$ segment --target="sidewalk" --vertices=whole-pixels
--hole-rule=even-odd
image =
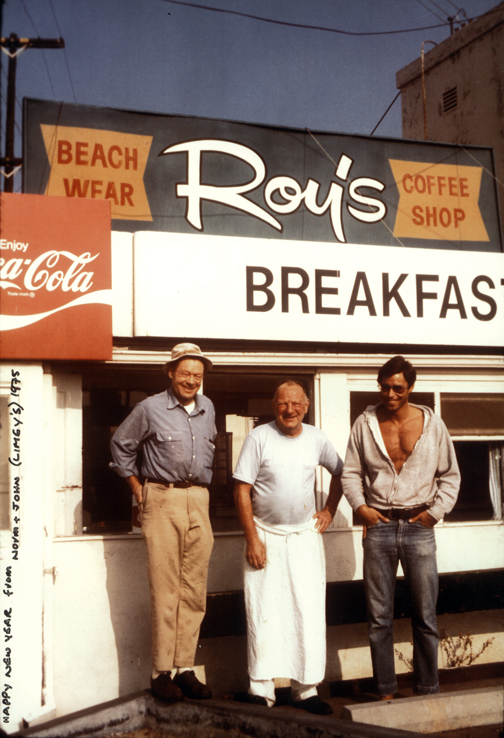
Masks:
[[[504,663],[478,665],[456,669],[440,671],[440,694],[446,694],[469,690],[477,690],[504,685]],[[349,705],[378,702],[378,698],[373,686],[373,679],[361,679],[351,681],[323,684],[319,689],[322,698],[331,704],[334,717],[340,718],[344,708]],[[499,736],[504,730],[504,703],[502,721],[495,726],[477,726],[438,733],[429,733],[434,738],[504,738],[504,734]],[[402,674],[397,676],[399,691],[394,699],[402,699],[414,696],[413,691],[411,674]]]
[[[277,690],[277,705],[272,708],[250,705],[235,701],[232,694],[219,696],[215,699],[202,701],[186,700],[170,706],[154,698],[148,690],[114,700],[13,734],[25,738],[65,738],[83,736],[94,738],[117,736],[132,738],[183,738],[239,738],[243,737],[268,738],[274,735],[278,738],[312,738],[315,734],[320,738],[422,738],[418,729],[406,731],[403,725],[385,726],[342,718],[343,711],[347,706],[368,704],[386,710],[389,704],[380,702],[372,687],[372,679],[363,679],[344,682],[322,683],[319,694],[332,705],[334,715],[318,717],[291,706],[291,688]],[[440,673],[441,694],[451,694],[462,691],[490,689],[494,697],[498,687],[504,687],[504,664],[491,664]],[[471,727],[428,734],[437,738],[504,738],[502,721],[497,725]],[[411,716],[425,698],[413,696],[411,674],[398,675],[399,689],[395,704],[407,699],[408,706],[404,713],[406,722],[411,723]],[[387,718],[397,713],[394,707]]]

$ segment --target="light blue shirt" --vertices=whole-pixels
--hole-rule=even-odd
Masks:
[[[115,432],[111,442],[111,450],[113,461],[108,465],[122,477],[139,476],[170,482],[182,482],[189,481],[199,485],[206,486],[210,484],[212,477],[212,468],[215,449],[213,441],[216,435],[214,404],[205,396],[197,394],[195,398],[195,407],[189,415],[170,389],[146,399],[136,406]],[[137,453],[141,447],[143,456],[140,476],[137,464]]]

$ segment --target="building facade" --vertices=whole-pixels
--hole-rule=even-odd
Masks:
[[[475,653],[491,638],[481,660],[504,661],[502,632],[504,384],[503,328],[504,324],[504,259],[490,150],[318,134],[314,141],[306,133],[219,122],[132,114],[84,109],[34,101],[28,104],[26,195],[10,197],[98,205],[108,200],[112,219],[109,272],[92,267],[107,245],[93,236],[78,247],[73,242],[71,218],[53,217],[52,246],[32,252],[41,234],[23,238],[15,220],[0,236],[6,245],[1,277],[13,307],[2,309],[1,337],[8,349],[0,368],[2,439],[2,575],[7,599],[5,665],[10,681],[5,730],[75,711],[147,687],[150,673],[150,610],[144,547],[127,485],[108,468],[110,437],[137,402],[167,386],[162,366],[179,340],[196,341],[215,364],[202,388],[216,406],[218,435],[215,469],[210,495],[215,543],[209,572],[207,614],[202,629],[196,667],[219,696],[247,685],[242,569],[244,541],[232,503],[232,471],[246,434],[255,424],[272,419],[270,400],[278,378],[302,377],[312,400],[307,421],[325,430],[343,457],[352,422],[368,405],[377,403],[377,370],[390,356],[403,352],[419,370],[413,401],[430,406],[446,421],[461,464],[464,483],[455,510],[436,526],[440,578],[439,625],[449,635],[470,631]],[[327,681],[371,675],[362,582],[362,530],[344,499],[326,534],[328,651]],[[400,581],[396,601],[397,671],[404,671],[411,652],[407,603]],[[69,315],[61,345],[73,347],[67,355],[44,338],[59,333],[63,314]],[[320,507],[328,494],[329,477],[319,469],[315,494]],[[32,309],[43,286],[53,302]],[[104,312],[76,322],[84,305]],[[69,223],[69,235],[58,241],[61,224]]]

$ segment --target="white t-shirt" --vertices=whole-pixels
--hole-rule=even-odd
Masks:
[[[312,426],[303,424],[301,433],[295,437],[290,437],[284,434],[277,428],[276,422],[254,428],[245,440],[234,474],[235,479],[253,485],[252,503],[254,515],[263,522],[274,525],[294,525],[304,523],[310,519],[315,512],[315,481],[316,467],[322,464],[333,476],[341,474],[343,463],[326,434],[321,430]]]

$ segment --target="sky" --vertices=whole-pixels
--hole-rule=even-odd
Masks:
[[[329,132],[401,137],[401,114],[399,98],[377,128],[376,126],[397,95],[396,72],[420,56],[423,41],[438,43],[450,36],[449,16],[464,21],[481,15],[497,5],[497,0],[298,0],[96,0],[3,0],[1,36],[64,38],[65,49],[28,49],[18,56],[16,82],[16,155],[21,157],[22,97],[149,112],[205,117]],[[1,130],[0,151],[5,152],[5,115],[8,57],[0,53]],[[15,179],[15,191],[20,191],[21,177]],[[426,53],[434,44],[425,43]]]

